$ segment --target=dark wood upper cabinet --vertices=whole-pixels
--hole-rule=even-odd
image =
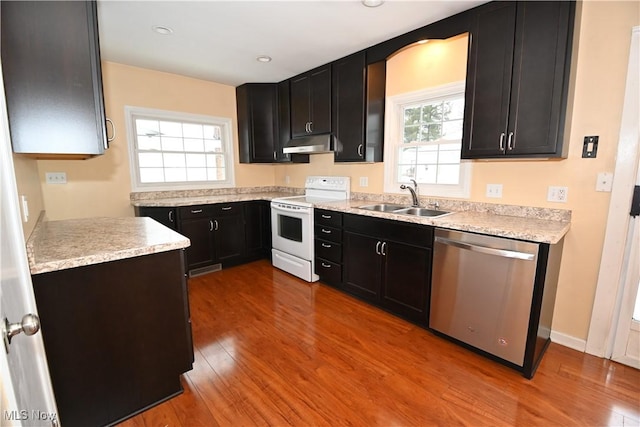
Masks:
[[[331,132],[331,65],[326,65],[290,79],[290,96],[291,138],[327,133]]]
[[[477,9],[472,26],[472,40],[469,58],[466,93],[465,119],[462,158],[537,157],[566,157],[567,147],[563,143],[564,123],[568,85],[575,2],[562,2],[533,1],[529,2],[496,2]]]
[[[274,163],[284,158],[279,146],[278,123],[278,91],[277,84],[269,83],[256,83],[254,84],[245,84],[236,88],[237,111],[240,149],[240,163]]]
[[[80,1],[18,1],[1,3],[2,64],[11,136],[14,152],[31,154],[40,157],[63,156],[75,158],[86,158],[104,153],[107,141],[99,48],[96,3]]]
[[[382,160],[382,151],[384,108],[384,97],[385,83],[384,62],[367,66],[366,61],[366,52],[362,51],[353,55],[343,58],[332,63],[332,125],[335,138],[335,162],[368,161],[374,162]]]

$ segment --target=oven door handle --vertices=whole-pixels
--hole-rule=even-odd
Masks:
[[[290,216],[295,216],[304,217],[309,215],[311,211],[312,208],[293,209],[289,209],[285,206],[277,205],[272,205],[271,208],[273,211],[286,213],[292,215]]]

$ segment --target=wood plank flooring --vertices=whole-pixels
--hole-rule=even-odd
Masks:
[[[582,426],[640,425],[640,371],[606,360],[587,355],[552,343],[534,378],[528,381],[517,372],[473,353],[389,314],[359,301],[323,284],[309,284],[272,267],[266,260],[189,279],[195,355],[195,368],[182,377],[184,393],[121,424],[125,426],[241,426],[260,425],[331,426],[342,425],[369,426],[416,425],[521,426],[576,425]]]

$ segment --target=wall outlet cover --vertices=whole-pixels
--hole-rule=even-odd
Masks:
[[[502,198],[502,194],[503,186],[502,184],[487,184],[486,187],[486,197],[491,198]]]
[[[368,187],[368,177],[359,177],[360,187]]]
[[[602,172],[598,173],[596,185],[596,191],[601,192],[612,192],[613,177],[613,173],[608,173]]]
[[[547,201],[553,202],[566,203],[568,199],[568,187],[560,186],[549,186],[548,189]]]

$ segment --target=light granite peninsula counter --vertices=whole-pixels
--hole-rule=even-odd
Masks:
[[[185,248],[190,245],[189,239],[149,218],[139,217],[73,219],[56,221],[46,221],[41,217],[27,242],[27,252],[31,275],[90,265],[162,252]]]
[[[556,244],[566,235],[570,228],[571,210],[471,202],[458,200],[434,199],[420,196],[421,206],[427,206],[437,200],[441,210],[453,212],[445,216],[433,218],[360,209],[361,206],[378,203],[410,204],[408,196],[403,194],[387,194],[351,193],[351,199],[346,201],[318,203],[313,207],[348,213],[457,230],[473,232],[501,237],[531,241],[539,243]],[[284,187],[266,187],[263,192],[258,186],[254,188],[221,191],[204,190],[190,191],[131,193],[131,205],[139,207],[174,207],[256,200],[264,200],[301,194],[303,190]]]

